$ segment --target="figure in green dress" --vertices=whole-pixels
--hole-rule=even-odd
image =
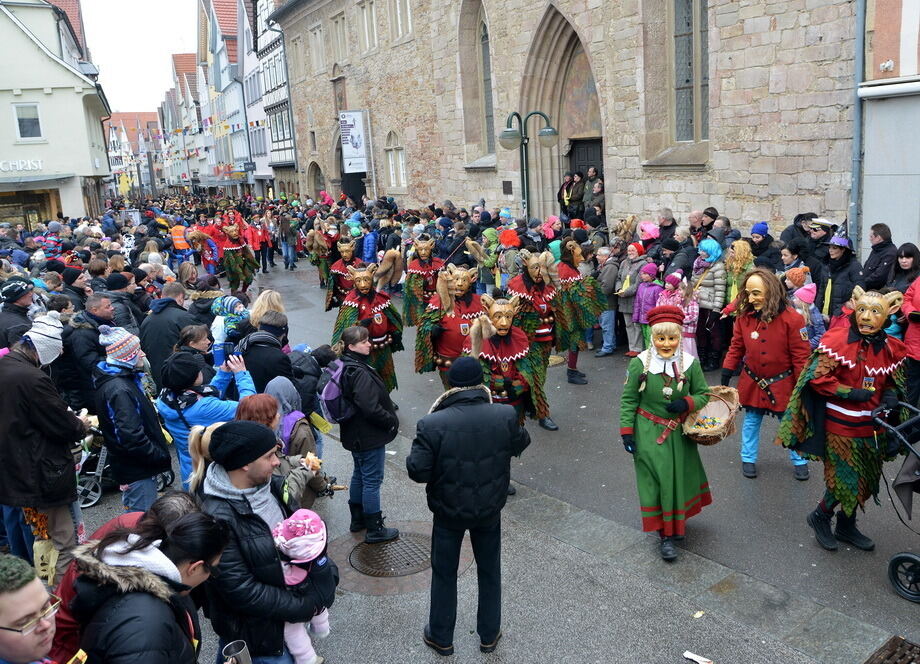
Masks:
[[[633,455],[643,528],[647,532],[658,532],[660,537],[660,554],[665,561],[673,561],[678,556],[673,540],[684,537],[686,520],[700,512],[703,507],[711,503],[709,484],[695,443],[684,435],[681,424],[688,414],[702,408],[708,401],[708,387],[698,359],[682,352],[681,333],[684,315],[680,308],[672,306],[658,306],[647,312],[651,330],[652,346],[630,361],[620,411],[620,431],[625,450]]]

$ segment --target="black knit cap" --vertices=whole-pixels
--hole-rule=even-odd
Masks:
[[[661,243],[662,249],[670,251],[678,251],[680,248],[680,243],[676,240],[672,238],[668,238]]]
[[[187,389],[193,386],[198,375],[205,366],[204,358],[200,355],[184,351],[173,353],[163,364],[161,374],[161,383],[163,387],[174,391]]]
[[[483,381],[483,374],[481,365],[479,361],[471,357],[461,357],[454,361],[448,371],[448,382],[453,387],[469,387],[481,384]]]
[[[68,267],[63,271],[62,276],[63,282],[67,285],[73,285],[77,278],[82,274],[82,270],[72,267]]]
[[[106,288],[110,291],[117,291],[126,288],[129,283],[128,279],[120,272],[112,272],[106,279]]]
[[[264,425],[250,421],[234,420],[225,423],[213,431],[209,448],[209,454],[212,460],[228,471],[237,470],[254,461],[276,447],[278,443],[273,431]]]

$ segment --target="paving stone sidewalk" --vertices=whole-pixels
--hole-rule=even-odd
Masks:
[[[886,631],[683,550],[677,562],[667,565],[657,555],[656,538],[517,484],[518,491],[503,511],[503,639],[495,655],[480,655],[475,627],[476,585],[475,567],[468,568],[460,578],[454,662],[534,663],[551,662],[633,662],[647,664],[684,662],[682,654],[686,649],[719,663],[861,663],[892,635]],[[427,590],[378,597],[340,590],[332,613],[332,636],[316,645],[328,663],[444,662],[421,643],[421,632],[427,616]],[[403,464],[412,442],[401,436],[389,446],[383,496],[384,510],[391,521],[430,521],[423,486],[409,481]],[[333,540],[348,532],[347,496],[341,495],[318,504]],[[325,453],[327,469],[346,483],[351,471],[350,456],[336,440],[328,440]]]

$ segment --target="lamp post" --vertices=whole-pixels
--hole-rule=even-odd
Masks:
[[[519,153],[521,165],[521,179],[522,211],[525,218],[529,216],[529,188],[528,145],[530,138],[527,134],[526,126],[529,119],[533,116],[538,115],[544,119],[546,126],[539,130],[537,137],[541,145],[545,147],[551,147],[558,142],[558,132],[551,124],[549,117],[541,111],[532,111],[522,118],[521,114],[515,111],[508,115],[505,129],[498,135],[498,141],[503,148],[508,150],[519,149]],[[516,118],[518,127],[516,129],[513,122]]]

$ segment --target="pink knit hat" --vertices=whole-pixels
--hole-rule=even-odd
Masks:
[[[653,263],[645,263],[640,270],[641,273],[650,275],[651,276],[656,276],[658,271],[658,266]]]
[[[808,304],[813,304],[816,298],[817,286],[815,283],[811,283],[798,289],[794,293],[795,297]]]
[[[279,550],[289,557],[293,563],[299,563],[310,562],[320,555],[326,546],[326,527],[319,515],[309,509],[299,509],[288,518],[278,523],[272,531],[274,541]]]
[[[645,240],[659,237],[660,231],[658,224],[653,221],[647,220],[639,223],[639,233],[640,239]]]
[[[665,282],[675,287],[676,288],[680,286],[683,276],[683,272],[680,270],[676,270],[675,272],[670,274],[665,277]]]

